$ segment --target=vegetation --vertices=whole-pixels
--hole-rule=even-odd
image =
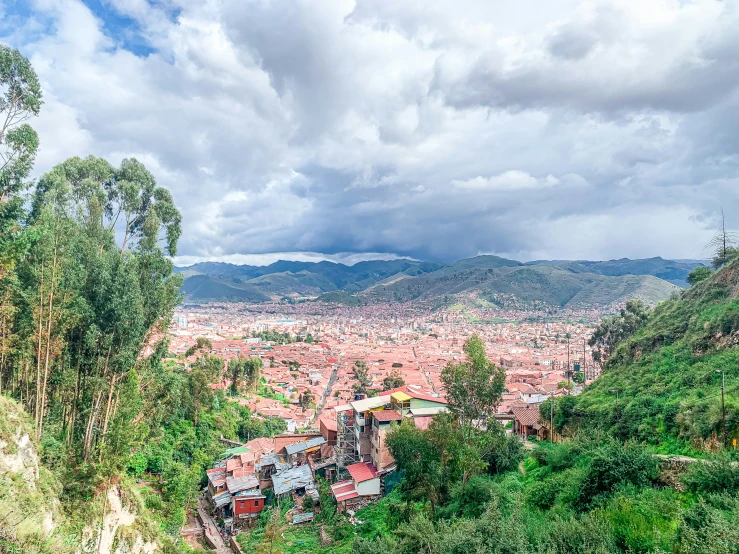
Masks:
[[[152,174],[136,159],[124,159],[117,168],[100,158],[71,158],[48,171],[30,188],[26,182],[39,141],[28,123],[41,109],[41,91],[31,65],[16,51],[0,46],[0,83],[4,95],[0,102],[0,148],[5,162],[0,170],[0,428],[0,484],[0,552],[79,552],[84,529],[101,520],[107,491],[114,488],[129,499],[137,519],[131,532],[156,541],[165,552],[190,551],[179,539],[179,530],[209,467],[222,449],[219,437],[252,438],[284,430],[284,424],[252,419],[250,412],[211,390],[209,382],[222,373],[223,361],[209,354],[210,342],[200,339],[194,348],[203,353],[188,372],[182,364],[164,358],[168,351],[167,332],[182,279],[172,271],[180,231],[180,215],[168,190],[158,187]],[[32,488],[29,475],[2,464],[18,453],[22,442],[23,456],[33,460],[33,447],[40,449],[39,477]],[[26,533],[30,520],[49,512],[57,524],[55,534],[45,533],[37,523]],[[151,493],[140,499],[130,478],[152,476]]]
[[[739,375],[735,369],[739,361],[739,302],[736,292],[739,281],[739,262],[735,261],[676,297],[661,303],[650,315],[647,322],[633,334],[614,344],[607,365],[607,371],[581,395],[560,400],[555,411],[560,415],[557,426],[559,432],[572,433],[581,428],[602,428],[623,440],[634,439],[656,445],[666,451],[717,449],[722,441],[721,371],[725,371],[726,395],[726,424],[729,443],[736,437],[739,421],[739,406],[736,397]],[[614,390],[620,391],[617,399]]]

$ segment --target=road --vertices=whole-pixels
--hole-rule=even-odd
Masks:
[[[313,417],[312,423],[315,423],[319,415],[320,415],[327,400],[332,391],[332,388],[336,380],[338,375],[338,371],[341,364],[341,356],[338,361],[334,366],[330,375],[329,380],[327,384],[323,394],[316,407],[315,413]]]

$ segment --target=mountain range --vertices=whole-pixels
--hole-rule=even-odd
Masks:
[[[462,298],[503,306],[532,305],[573,308],[609,305],[627,298],[639,298],[651,304],[666,299],[679,287],[687,287],[686,275],[702,262],[694,260],[667,260],[659,258],[595,261],[539,260],[525,263],[490,255],[484,255],[444,264],[406,259],[366,261],[348,265],[326,261],[314,262],[279,261],[267,266],[238,265],[218,262],[204,262],[175,269],[185,278],[181,291],[189,302],[229,301],[259,303],[283,299],[288,300],[310,299],[354,305],[370,303],[418,301],[449,304]]]

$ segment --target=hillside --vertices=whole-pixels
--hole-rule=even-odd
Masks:
[[[332,296],[321,296],[334,291],[363,297],[356,302],[405,302],[418,299],[436,302],[460,294],[472,295],[484,301],[504,306],[511,303],[555,307],[572,307],[605,306],[631,298],[638,298],[652,304],[665,299],[676,290],[676,284],[684,287],[686,274],[699,262],[675,262],[658,258],[643,260],[615,260],[604,262],[578,261],[547,261],[523,263],[491,255],[483,255],[444,265],[408,260],[382,260],[362,262],[350,266],[329,262],[297,262],[281,261],[262,267],[209,262],[176,269],[185,279],[181,290],[191,302],[232,301],[259,302],[287,297],[318,297],[319,301],[331,301]]]
[[[460,271],[450,271],[451,267],[411,279],[404,279],[388,285],[375,287],[365,295],[373,301],[406,301],[418,299],[425,300],[456,295],[462,293],[470,293],[483,301],[505,306],[511,298],[519,302],[559,307],[607,306],[615,302],[636,297],[648,303],[655,303],[665,299],[677,289],[675,285],[651,276],[640,276],[628,275],[611,277],[591,273],[573,272],[551,265],[511,265],[494,268],[474,267],[468,262]]]
[[[190,301],[234,301],[261,302],[278,299],[285,296],[317,296],[322,293],[341,290],[351,295],[395,275],[416,276],[441,268],[441,264],[404,259],[360,262],[350,266],[326,261],[318,262],[303,262],[281,261],[265,266],[236,265],[226,263],[206,262],[175,269],[185,278],[181,291]]]
[[[714,445],[720,441],[722,433],[721,406],[721,374],[716,370],[726,370],[726,416],[729,441],[736,437],[739,420],[739,402],[736,397],[739,375],[736,368],[739,362],[739,263],[735,263],[681,294],[657,306],[648,323],[631,338],[618,347],[609,361],[604,374],[581,395],[560,401],[558,422],[562,429],[597,425],[623,438],[633,438],[653,443],[674,442],[695,448]],[[611,391],[619,391],[618,401]]]
[[[641,275],[650,275],[665,280],[681,287],[687,288],[688,284],[685,279],[690,271],[699,265],[704,263],[696,260],[666,260],[660,257],[654,257],[646,259],[633,259],[624,258],[616,260],[602,261],[588,261],[584,260],[574,261],[541,261],[527,262],[527,265],[553,265],[572,272],[593,273],[608,276]]]
[[[151,519],[135,486],[125,478],[108,487],[100,487],[96,496],[83,502],[63,505],[59,499],[63,486],[57,475],[45,466],[36,443],[32,438],[32,426],[30,418],[19,404],[4,396],[0,396],[0,523],[0,553],[24,554],[155,554],[165,551],[174,552],[171,539],[162,533],[158,524]]]

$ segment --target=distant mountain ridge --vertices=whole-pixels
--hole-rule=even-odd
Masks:
[[[625,259],[604,261],[537,261],[524,263],[491,255],[473,256],[447,265],[406,259],[365,261],[350,266],[329,261],[313,262],[278,261],[267,266],[238,265],[219,262],[205,262],[174,269],[185,277],[182,291],[188,300],[194,302],[224,301],[259,302],[283,299],[309,298],[352,305],[392,301],[405,302],[419,299],[429,301],[440,297],[471,296],[485,302],[502,305],[511,301],[540,304],[556,307],[604,306],[623,299],[636,297],[652,304],[669,297],[679,286],[687,286],[685,279],[688,273],[703,262],[686,260],[666,260],[658,257],[640,260]]]

